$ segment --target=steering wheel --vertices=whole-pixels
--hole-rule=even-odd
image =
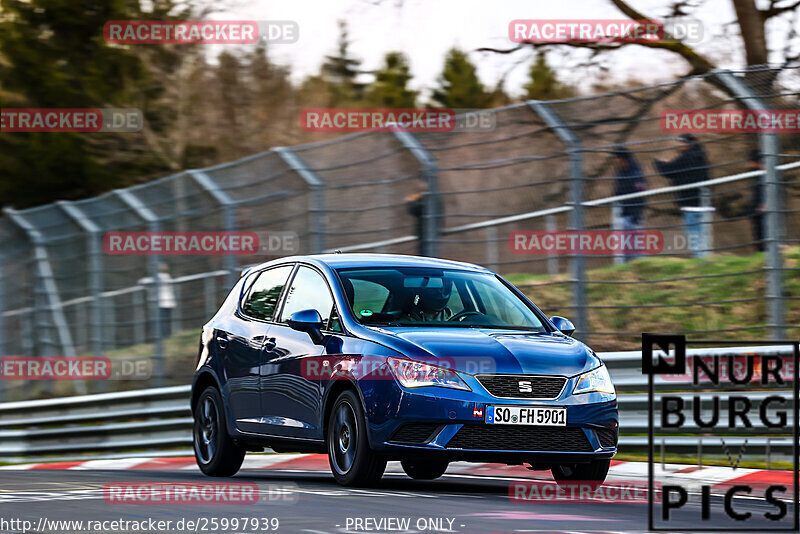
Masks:
[[[455,321],[458,322],[462,322],[466,318],[473,315],[485,315],[480,312],[472,310],[464,310],[449,318],[447,322],[451,322]]]

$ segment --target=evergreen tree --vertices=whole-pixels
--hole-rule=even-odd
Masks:
[[[448,53],[445,59],[444,69],[440,77],[440,87],[434,90],[432,97],[434,101],[444,107],[453,109],[482,108],[490,107],[492,98],[478,78],[475,65],[471,63],[466,53],[454,47]]]
[[[216,75],[218,83],[218,92],[215,96],[216,107],[220,114],[219,120],[220,128],[217,132],[222,134],[219,140],[221,144],[221,154],[236,157],[241,156],[242,142],[246,136],[240,129],[240,123],[246,123],[249,112],[244,108],[247,97],[247,91],[243,90],[241,76],[242,67],[239,58],[230,51],[223,51],[218,58],[219,63],[216,69]],[[241,122],[239,117],[240,113],[245,114]]]
[[[328,86],[331,106],[345,105],[361,99],[364,86],[356,81],[361,63],[360,59],[350,56],[350,41],[346,22],[338,20],[339,34],[336,55],[327,56],[321,68],[321,73]]]
[[[258,143],[253,151],[261,151],[273,146],[282,146],[293,143],[292,127],[297,126],[297,111],[294,107],[295,101],[294,91],[289,79],[290,75],[289,68],[274,64],[270,60],[265,46],[260,45],[247,57],[248,85],[252,85],[251,100],[248,105],[255,112],[251,122],[254,130],[247,134]]]
[[[526,94],[526,99],[531,100],[551,100],[568,97],[574,94],[573,90],[559,81],[555,72],[547,62],[546,54],[541,50],[537,52],[535,61],[531,66],[528,73],[529,79],[528,83],[524,87]]]
[[[405,55],[400,52],[388,52],[385,57],[383,66],[376,74],[376,80],[367,88],[367,100],[372,106],[394,108],[413,108],[416,104],[416,92],[407,88],[408,83],[412,77],[408,61]]]
[[[163,13],[143,13],[138,3],[119,0],[99,0],[89,3],[70,0],[0,0],[0,79],[4,80],[0,98],[0,108],[137,108],[142,110],[146,119],[158,125],[162,117],[155,117],[147,106],[163,92],[163,80],[152,75],[141,57],[145,55],[162,64],[174,64],[173,55],[167,48],[153,45],[147,52],[107,44],[102,35],[106,21],[154,18],[166,18]],[[22,208],[61,199],[71,199],[94,195],[154,172],[162,172],[166,167],[148,148],[142,134],[68,133],[10,133],[0,134],[0,204]]]

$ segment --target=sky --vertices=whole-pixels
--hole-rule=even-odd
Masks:
[[[269,54],[275,62],[290,66],[295,81],[317,72],[326,54],[334,54],[338,35],[337,20],[342,19],[348,23],[352,54],[362,60],[362,69],[371,70],[379,67],[385,52],[401,49],[409,58],[414,78],[411,83],[412,88],[425,92],[436,85],[447,49],[456,46],[469,51],[483,82],[491,87],[506,74],[505,90],[514,96],[521,93],[534,52],[527,50],[508,55],[472,52],[479,47],[511,48],[506,29],[510,21],[516,19],[625,19],[608,0],[259,0],[242,0],[241,4],[212,18],[260,20],[295,20],[300,26],[300,38],[295,44],[274,44]],[[612,52],[609,75],[613,80],[662,81],[687,72],[686,64],[672,54],[629,45],[623,51]],[[704,36],[697,49],[712,56],[723,66],[740,66],[742,61],[735,39],[721,37],[725,25],[735,20],[731,0],[705,0],[691,15],[703,23]],[[562,79],[581,89],[589,87],[584,71],[569,68],[577,52],[564,51],[548,57]],[[631,0],[631,5],[647,15],[658,19],[667,15],[670,2],[653,0]]]

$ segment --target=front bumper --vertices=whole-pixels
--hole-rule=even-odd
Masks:
[[[617,450],[618,422],[617,400],[614,395],[595,393],[571,395],[577,378],[569,379],[558,398],[551,400],[508,399],[493,397],[473,376],[461,374],[462,378],[473,391],[467,391],[436,387],[404,388],[394,380],[365,380],[360,383],[366,406],[369,438],[372,449],[398,457],[433,455],[474,461],[518,463],[522,461],[534,463],[560,463],[581,462],[613,457]],[[486,405],[558,406],[567,408],[567,427],[554,427],[485,424]]]

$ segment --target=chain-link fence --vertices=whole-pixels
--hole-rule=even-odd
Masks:
[[[800,109],[800,69],[761,69],[740,72],[721,72],[601,95],[546,102],[529,102],[484,112],[493,116],[493,129],[431,133],[367,132],[301,146],[280,148],[227,164],[187,172],[82,201],[64,202],[21,211],[6,209],[0,223],[3,246],[0,255],[0,355],[99,355],[115,358],[147,358],[154,364],[149,386],[186,382],[191,376],[201,325],[212,315],[243,267],[286,254],[285,250],[260,249],[252,256],[106,254],[104,239],[110,231],[156,232],[243,231],[292,234],[300,254],[335,250],[426,254],[487,265],[511,279],[549,314],[568,316],[577,324],[576,335],[599,350],[635,349],[642,331],[673,331],[729,339],[796,337],[800,322],[800,247],[800,144],[796,133],[697,132],[695,146],[705,157],[675,173],[664,162],[675,161],[686,147],[661,121],[665,110]],[[660,232],[663,247],[654,253],[629,255],[622,251],[521,251],[513,246],[514,233],[553,233],[567,230]],[[3,381],[0,387],[6,399],[126,388],[129,383]],[[619,153],[635,163],[638,190],[621,189]],[[675,246],[681,236],[701,236],[700,246]],[[165,316],[161,290],[168,287],[174,303]],[[760,149],[760,170],[747,160],[753,149]],[[416,197],[423,199],[421,213],[408,208]],[[676,180],[682,174],[696,176],[691,182]]]

